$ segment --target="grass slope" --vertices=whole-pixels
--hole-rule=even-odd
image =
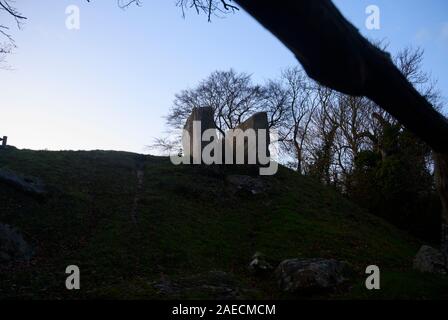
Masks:
[[[176,278],[206,273],[211,270],[220,270],[233,274],[244,287],[256,290],[250,298],[297,298],[280,294],[272,277],[260,279],[246,271],[248,263],[255,251],[261,251],[274,262],[293,257],[321,257],[345,260],[353,265],[357,273],[351,291],[325,296],[331,298],[447,298],[448,280],[443,277],[416,274],[411,271],[412,259],[421,244],[380,219],[365,213],[335,192],[284,168],[280,168],[277,175],[265,178],[271,187],[268,192],[257,195],[234,194],[221,173],[217,174],[215,169],[192,166],[173,166],[167,158],[140,155],[122,152],[103,151],[79,152],[67,151],[53,152],[10,149],[0,151],[0,168],[6,168],[41,179],[50,187],[51,195],[46,201],[40,201],[0,184],[0,222],[16,226],[36,249],[36,255],[30,264],[20,264],[0,269],[0,298],[162,298],[150,283],[163,277]],[[370,292],[363,288],[365,267],[372,264],[380,266],[382,273],[382,291]],[[71,264],[80,266],[82,291],[65,290],[65,267]],[[132,214],[136,195],[139,191],[136,170],[143,164],[144,174],[136,213],[137,223],[133,223]],[[204,298],[192,292],[182,298]]]

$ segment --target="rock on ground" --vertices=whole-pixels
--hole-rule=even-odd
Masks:
[[[7,263],[17,261],[29,261],[33,255],[33,251],[30,245],[24,240],[22,235],[14,228],[8,225],[4,224],[0,224],[0,263]]]
[[[324,291],[334,289],[347,282],[351,271],[347,263],[338,261],[331,259],[324,259],[316,258],[314,259],[291,259],[282,261],[275,272],[279,287],[283,291],[291,293],[297,293],[313,291]]]
[[[245,175],[230,175],[226,177],[226,181],[238,191],[244,191],[254,195],[265,192],[267,188],[267,186],[263,180],[259,177],[255,178]]]
[[[438,250],[429,246],[424,245],[420,249],[414,259],[414,263],[413,264],[415,269],[421,272],[434,273],[443,274],[447,274],[448,267],[445,263],[445,259],[442,253]]]
[[[23,177],[10,170],[0,168],[0,182],[1,182],[14,188],[25,193],[41,197],[46,195],[47,191],[43,183],[39,179],[30,177]]]
[[[263,253],[258,252],[253,255],[253,256],[251,261],[249,265],[249,270],[254,273],[266,273],[272,270],[274,270],[273,269],[272,265],[268,262],[266,257],[262,254]]]
[[[237,300],[246,299],[257,293],[253,290],[243,288],[239,282],[230,274],[220,271],[210,271],[206,273],[179,278],[172,280],[165,276],[158,281],[151,284],[157,290],[160,295],[170,298],[195,298],[223,300]]]

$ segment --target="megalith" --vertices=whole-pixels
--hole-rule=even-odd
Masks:
[[[233,129],[226,134],[226,141],[225,146],[226,150],[232,150],[233,159],[233,163],[241,164],[242,159],[244,164],[266,164],[267,159],[262,159],[262,157],[266,158],[269,157],[269,146],[270,142],[269,133],[269,128],[266,111],[256,113]],[[242,150],[238,150],[238,144],[240,144]],[[226,158],[226,163],[229,161]]]
[[[193,163],[202,163],[201,156],[203,148],[209,143],[202,140],[202,136],[204,132],[208,129],[217,129],[214,120],[214,111],[212,107],[200,107],[198,108],[193,108],[192,112],[188,118],[184,126],[184,130],[182,138],[182,143],[184,155],[189,156],[193,161]]]
[[[208,163],[203,161],[202,156],[203,149],[211,143],[218,143],[217,149],[222,153],[222,161],[218,164],[251,164],[264,165],[269,164],[269,145],[270,141],[268,120],[266,112],[260,112],[256,113],[240,124],[236,127],[227,131],[224,138],[218,136],[218,131],[214,119],[214,111],[212,107],[200,107],[198,108],[193,108],[192,112],[186,121],[182,138],[182,143],[184,155],[190,158],[194,164]],[[213,140],[209,137],[203,139],[203,133],[209,129],[213,129],[215,134]],[[221,159],[221,154],[217,158]]]

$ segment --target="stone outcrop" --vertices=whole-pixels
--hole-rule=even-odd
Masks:
[[[24,177],[10,170],[4,169],[0,169],[0,183],[8,185],[16,189],[17,190],[33,196],[42,197],[48,194],[44,184],[39,179],[31,177]]]
[[[267,273],[274,269],[271,264],[268,260],[265,255],[259,252],[256,252],[253,256],[251,261],[249,265],[249,270],[254,273],[257,274],[262,274]]]
[[[269,164],[269,128],[266,112],[260,112],[255,114],[234,128],[225,133],[225,138],[215,141],[218,143],[217,150],[221,151],[222,163],[228,164],[232,163],[247,164],[261,164],[265,165]],[[211,142],[202,140],[203,132],[209,129],[213,129],[218,130],[214,121],[214,112],[212,107],[204,107],[193,109],[184,126],[184,134],[182,138],[182,142],[184,154],[189,156],[195,164],[203,162],[201,157],[203,149]],[[242,152],[238,154],[238,142],[242,147]],[[263,158],[258,157],[260,152]],[[265,141],[260,141],[261,137]]]
[[[26,242],[21,234],[14,228],[8,225],[4,224],[0,224],[0,264],[7,263],[18,261],[29,261],[33,255],[33,251],[30,245]]]
[[[269,136],[269,127],[266,112],[260,112],[253,115],[245,121],[235,127],[233,133],[226,136],[226,148],[233,148],[233,163],[237,163],[236,147],[238,139],[242,139],[244,141],[243,150],[244,164],[268,164],[259,157],[259,150],[261,154],[267,157],[269,156],[269,145],[270,141]],[[255,145],[250,145],[249,140],[251,138],[251,133],[254,133],[253,141]],[[260,141],[260,136],[261,130],[264,130],[264,141]],[[254,159],[250,162],[249,154],[253,155]],[[259,149],[263,147],[263,150]]]
[[[210,271],[206,273],[183,277],[172,280],[166,276],[164,276],[158,281],[150,283],[160,296],[171,299],[187,299],[193,297],[207,297],[207,299],[228,300],[234,300],[249,299],[257,296],[259,294],[252,289],[246,288],[231,274],[221,271]]]
[[[429,246],[422,246],[414,259],[414,269],[419,270],[417,271],[428,273],[447,274],[447,267],[445,263],[445,259],[442,253],[438,250]]]
[[[315,259],[292,259],[281,262],[275,272],[278,284],[281,290],[290,293],[300,293],[325,291],[337,288],[347,282],[351,272],[351,270],[347,263],[338,261],[331,259],[323,259],[317,258]]]
[[[227,183],[234,188],[234,193],[241,192],[248,193],[254,195],[259,194],[265,192],[268,188],[267,184],[259,176],[253,177],[246,175],[230,175],[225,178]]]

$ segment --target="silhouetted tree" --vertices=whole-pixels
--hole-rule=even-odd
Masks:
[[[236,127],[255,113],[261,111],[267,112],[268,118],[268,124],[270,128],[276,128],[284,120],[285,110],[285,94],[282,88],[271,82],[266,84],[266,86],[257,85],[252,83],[251,76],[245,73],[238,73],[232,69],[225,71],[216,71],[204,80],[199,83],[195,88],[184,90],[176,95],[172,106],[166,118],[166,122],[168,127],[168,137],[157,138],[151,146],[153,148],[164,151],[180,150],[181,132],[189,115],[191,114],[193,108],[210,107],[214,109],[214,119],[216,127],[220,132],[223,137],[228,130]]]
[[[231,69],[227,71],[215,71],[195,88],[184,90],[175,96],[174,104],[167,117],[167,123],[169,127],[176,129],[181,129],[194,107],[212,107],[214,111],[216,128],[224,135],[227,130],[235,127],[244,121],[255,112],[261,110],[264,99],[263,87],[253,84],[250,75],[243,73],[238,73]]]
[[[0,23],[0,68],[6,60],[7,55],[11,53],[16,46],[14,39],[10,32],[11,27],[8,23],[8,19],[15,24],[20,30],[22,22],[26,19],[13,5],[14,1],[8,0],[0,0],[0,17],[6,17],[4,23]]]
[[[448,237],[447,233],[448,213],[448,120],[436,110],[430,102],[421,94],[414,87],[395,65],[389,55],[366,40],[352,24],[348,22],[330,0],[309,0],[295,1],[281,0],[274,2],[267,0],[237,0],[236,2],[286,45],[296,56],[310,77],[327,86],[343,93],[358,96],[366,96],[392,115],[409,130],[428,144],[436,153],[436,169],[439,192],[445,209],[443,213],[444,225],[443,248],[448,249]]]
[[[281,123],[281,127],[278,128],[280,142],[283,150],[287,152],[293,160],[291,165],[300,173],[305,173],[311,150],[307,147],[312,143],[310,142],[313,115],[318,106],[318,98],[316,92],[316,88],[317,84],[309,80],[301,69],[294,67],[285,70],[282,74],[280,80],[276,82],[278,86],[281,86],[285,96],[283,109],[284,111],[284,119]]]

